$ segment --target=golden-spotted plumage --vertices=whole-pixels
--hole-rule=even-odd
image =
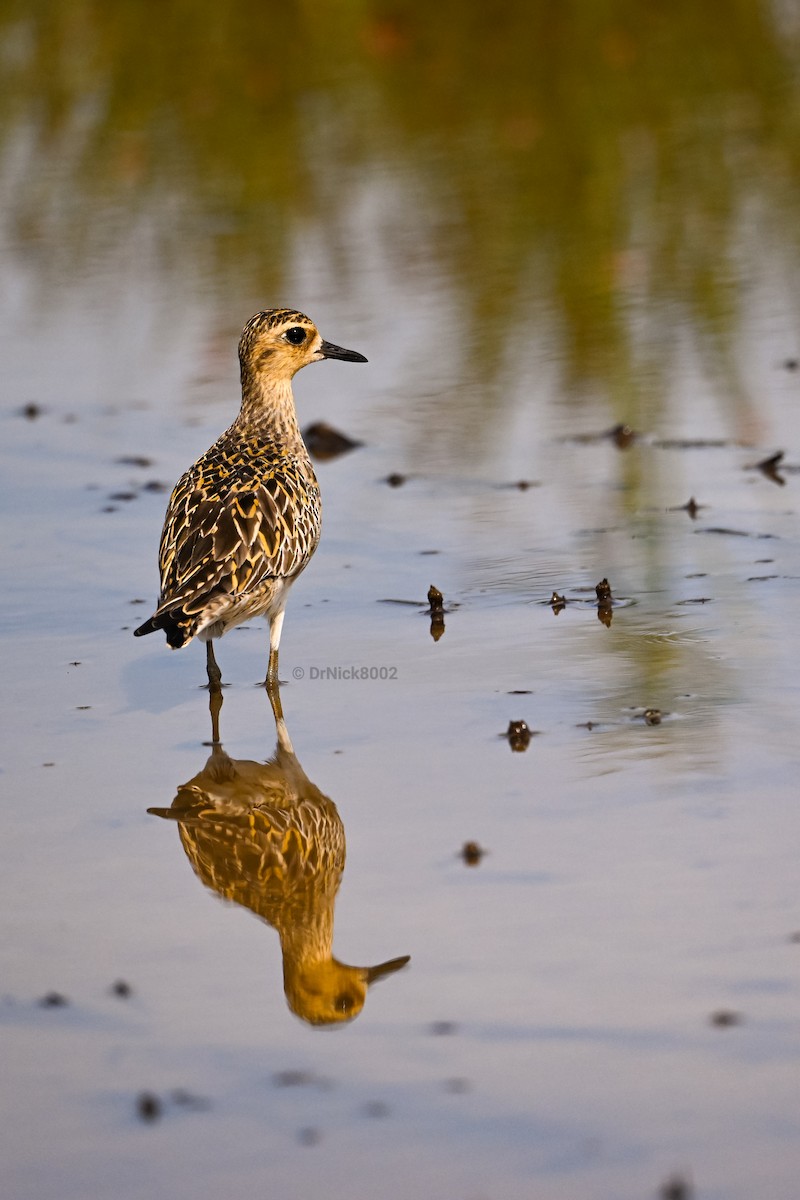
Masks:
[[[184,851],[201,882],[225,899],[248,908],[278,932],[282,948],[285,994],[292,1011],[311,1024],[328,1024],[349,1021],[361,1013],[369,985],[407,965],[408,955],[364,968],[343,963],[333,955],[334,906],[345,864],[345,831],[335,804],[308,779],[295,755],[283,720],[277,722],[278,744],[272,758],[265,763],[231,759],[219,744],[215,710],[212,706],[212,753],[202,770],[178,790],[170,808],[151,808],[150,812],[177,822]]]
[[[291,384],[294,374],[305,365],[328,358],[365,362],[364,356],[324,341],[309,318],[292,309],[274,309],[256,314],[245,326],[239,343],[242,389],[242,408],[233,424],[178,482],[169,501],[160,547],[161,590],[156,612],[135,633],[137,637],[163,628],[170,646],[180,649],[196,635],[207,642],[210,683],[219,687],[219,675],[210,641],[251,617],[265,615],[270,619],[270,655],[268,682],[277,682],[277,658],[286,592],[311,558],[321,535],[321,502],[317,481],[297,423]]]

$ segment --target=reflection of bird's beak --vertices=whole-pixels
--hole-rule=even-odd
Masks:
[[[364,363],[368,361],[367,358],[358,352],[346,349],[323,340],[318,351],[325,359],[335,359],[352,362],[359,362]]]
[[[378,965],[364,969],[364,973],[367,984],[370,985],[377,980],[392,974],[401,969],[411,960],[409,955],[393,959]]]

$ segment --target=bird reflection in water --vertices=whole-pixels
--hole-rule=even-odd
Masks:
[[[344,1023],[361,1013],[369,985],[407,965],[410,956],[398,957],[372,967],[351,966],[337,961],[332,952],[335,901],[345,863],[345,831],[336,807],[306,776],[295,754],[283,718],[276,711],[277,749],[266,763],[230,758],[219,741],[219,714],[223,696],[219,693],[210,696],[212,723],[212,753],[201,771],[179,788],[170,808],[150,808],[149,813],[177,822],[183,848],[201,882],[221,896],[250,909],[278,932],[282,948],[285,992],[290,1009],[303,1020],[315,1025]]]

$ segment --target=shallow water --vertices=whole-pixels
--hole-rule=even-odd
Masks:
[[[665,110],[697,113],[677,151],[673,119],[637,105],[637,86],[695,36],[689,13],[675,16],[668,44],[636,26],[635,13],[587,9],[581,38],[551,51],[568,94],[593,44],[622,90],[600,113],[534,110],[542,58],[515,54],[517,9],[485,52],[505,53],[508,80],[461,92],[483,36],[473,25],[449,43],[433,18],[402,4],[392,19],[369,7],[337,74],[327,71],[318,32],[301,27],[308,61],[267,59],[273,84],[256,75],[244,34],[222,30],[212,67],[244,63],[246,95],[172,81],[184,141],[140,106],[133,131],[120,47],[137,31],[86,9],[83,25],[16,21],[8,55],[18,104],[2,115],[8,189],[0,345],[7,383],[3,421],[5,745],[2,780],[2,1193],[17,1200],[113,1195],[337,1197],[634,1200],[680,1178],[702,1198],[794,1200],[798,1170],[797,630],[798,342],[792,242],[792,130],[768,121],[794,98],[791,29],[744,28],[734,20],[705,79],[676,74]],[[334,956],[365,967],[410,954],[408,966],[373,984],[353,1021],[326,1032],[289,1011],[279,937],[290,911],[274,899],[257,917],[251,874],[210,887],[164,811],[207,763],[211,730],[201,646],[176,654],[130,635],[152,604],[166,489],[232,418],[237,406],[236,336],[251,310],[287,300],[313,315],[326,337],[366,353],[370,365],[321,364],[295,381],[302,426],[323,418],[365,445],[317,467],[325,503],[324,540],[289,604],[280,655],[285,719],[308,786],[333,802],[348,852],[335,903]],[[256,622],[218,645],[225,683],[220,735],[231,760],[263,763],[275,753],[276,731],[263,690],[267,632]],[[259,106],[295,131],[268,144],[292,178],[285,188],[224,132]],[[597,196],[567,211],[557,155],[538,161],[532,112],[545,131],[558,118]],[[61,47],[91,47],[57,108],[44,49],[48,27]],[[726,176],[698,184],[689,168],[725,131]],[[82,72],[102,74],[119,105],[80,108]],[[626,171],[608,178],[590,150],[624,142]],[[434,640],[425,595],[432,583],[445,594],[444,634]],[[499,170],[507,196],[539,197],[497,216]],[[504,734],[520,719],[533,734],[521,753]],[[613,198],[628,220],[624,234],[606,228]],[[308,902],[320,916],[335,884],[329,879]],[[614,604],[599,610],[594,585],[608,578]],[[472,840],[487,852],[471,867],[460,852]],[[783,448],[777,476],[756,464]],[[431,100],[411,110],[409,79]],[[757,67],[745,88],[744,45]],[[492,130],[492,172],[480,166]],[[583,259],[583,291],[569,272]]]

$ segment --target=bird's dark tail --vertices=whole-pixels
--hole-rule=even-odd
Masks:
[[[194,635],[194,627],[195,621],[180,609],[172,611],[157,613],[152,616],[133,632],[136,637],[145,636],[162,629],[165,633],[167,642],[172,649],[181,648],[189,642]]]

